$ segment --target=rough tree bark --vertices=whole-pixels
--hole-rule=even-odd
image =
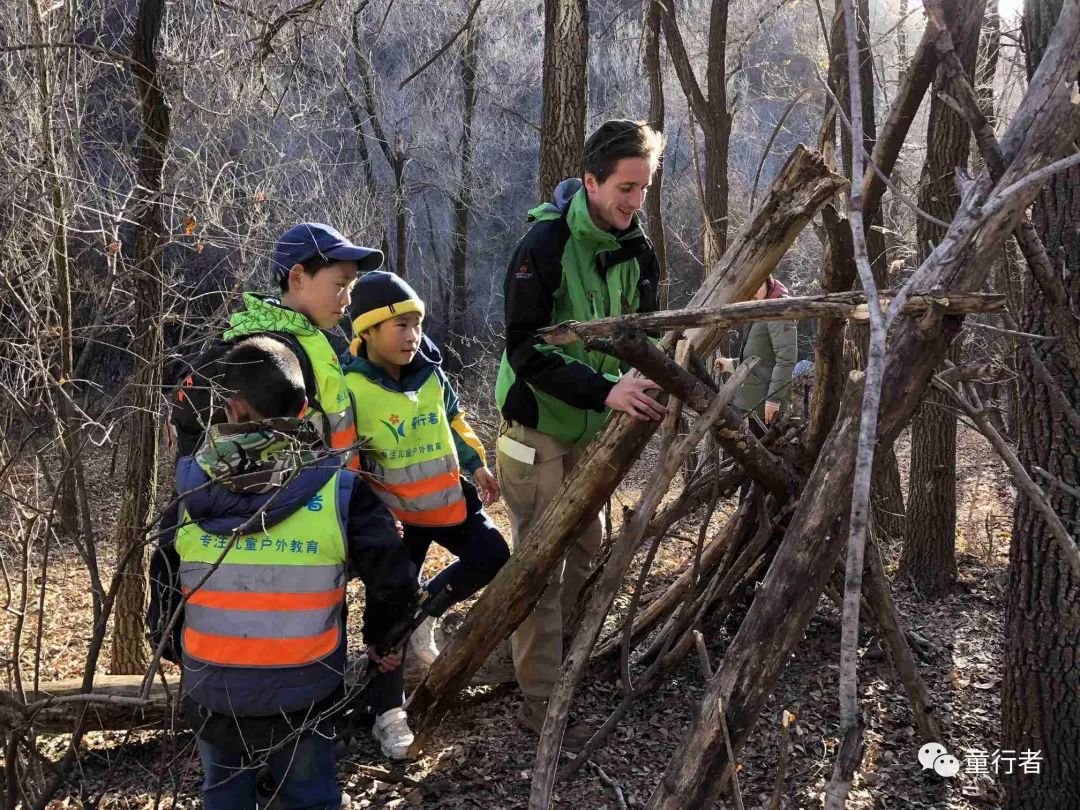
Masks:
[[[473,160],[473,136],[472,131],[477,93],[477,44],[478,34],[476,22],[472,22],[467,27],[460,67],[463,107],[462,132],[459,144],[460,155],[459,186],[453,201],[454,225],[451,250],[451,280],[450,325],[451,341],[457,343],[467,335],[468,294],[467,259],[469,220],[474,185]]]
[[[579,175],[585,136],[585,122],[588,99],[587,84],[588,60],[588,32],[589,14],[587,0],[544,0],[545,28],[544,36],[542,106],[539,175],[541,200],[550,199],[555,187],[562,179]]]
[[[1007,601],[1005,668],[1002,707],[1002,749],[1041,750],[1043,762],[1040,775],[1005,777],[1006,807],[1012,810],[1044,810],[1072,805],[1080,794],[1080,619],[1080,586],[1031,501],[1018,493],[1012,533]],[[1070,486],[1080,485],[1080,435],[1053,409],[1047,385],[1024,352],[1017,352],[1016,364],[1021,379],[1017,454],[1026,471],[1040,467]],[[1074,313],[1080,305],[1080,242],[1074,226],[1080,205],[1080,171],[1074,169],[1053,179],[1036,201],[1032,219],[1049,255],[1061,257],[1068,272],[1068,295]],[[1056,21],[1077,3],[1054,0],[1029,0],[1025,5],[1024,30],[1029,49],[1029,75],[1048,55],[1047,45]],[[1054,381],[1073,403],[1080,402],[1080,378],[1068,367],[1057,344],[1035,341],[1031,345]],[[1064,339],[1030,277],[1025,277],[1026,296],[1020,326],[1026,331]],[[1080,499],[1058,487],[1044,487],[1057,514],[1074,530],[1080,523]],[[1075,138],[1080,132],[1074,123],[1071,132]]]
[[[703,276],[725,252],[727,245],[728,221],[728,188],[727,167],[732,118],[727,105],[726,82],[726,39],[728,23],[728,0],[715,0],[711,3],[705,85],[703,89],[694,73],[679,29],[675,0],[661,3],[663,28],[670,56],[684,94],[703,132],[705,161],[703,194],[704,224]]]
[[[140,3],[132,44],[133,70],[143,126],[138,139],[136,233],[132,269],[135,308],[132,352],[134,363],[128,453],[123,493],[118,519],[116,543],[118,564],[127,566],[116,596],[110,667],[111,674],[137,674],[144,670],[148,662],[144,623],[147,582],[145,533],[156,489],[158,452],[156,431],[158,398],[161,385],[163,299],[162,262],[166,233],[163,204],[163,167],[170,134],[170,111],[161,83],[156,50],[165,11],[165,0],[144,0]]]
[[[942,394],[931,390],[917,412],[911,427],[911,457],[905,538],[899,572],[901,579],[913,581],[920,593],[932,600],[944,596],[955,584],[957,573],[955,550],[956,514],[956,416],[950,408],[944,407]],[[960,203],[954,169],[966,167],[969,153],[970,129],[964,117],[941,96],[947,82],[944,69],[939,67],[931,101],[927,135],[927,152],[920,181],[918,203],[922,209],[945,221],[950,221]],[[955,15],[947,21],[957,54],[969,79],[973,78],[985,0],[958,0]],[[923,217],[916,217],[916,255],[919,265],[944,235],[945,229]]]

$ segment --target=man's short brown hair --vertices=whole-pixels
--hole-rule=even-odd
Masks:
[[[647,158],[654,167],[659,161],[664,148],[664,135],[649,126],[647,122],[615,118],[604,123],[587,138],[584,148],[582,170],[595,176],[598,182],[603,183],[614,171],[619,160],[626,158]]]

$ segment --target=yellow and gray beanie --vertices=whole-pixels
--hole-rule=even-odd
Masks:
[[[406,313],[417,312],[423,318],[425,314],[425,305],[416,292],[406,281],[394,273],[383,271],[371,271],[361,276],[353,287],[349,312],[352,324],[353,341],[350,345],[350,351],[354,356],[359,353],[362,332],[382,322]]]

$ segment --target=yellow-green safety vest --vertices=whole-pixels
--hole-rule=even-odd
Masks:
[[[357,404],[356,426],[361,448],[361,469],[376,493],[397,519],[407,525],[432,527],[458,525],[465,521],[467,514],[460,478],[460,467],[452,432],[444,405],[444,391],[438,376],[433,373],[418,391],[406,393],[389,390],[361,373],[354,372],[345,374],[346,383]]]
[[[184,510],[175,545],[181,561],[179,574],[183,593],[191,594],[186,604],[182,640],[183,651],[190,659],[220,666],[281,668],[308,665],[333,653],[342,642],[341,614],[345,596],[347,544],[337,498],[339,471],[307,503],[276,525],[235,538],[204,531]]]
[[[324,437],[333,449],[342,449],[354,446],[357,437],[354,408],[337,355],[324,335],[317,331],[312,334],[294,334],[309,359],[314,373],[319,402],[325,417]],[[343,455],[342,464],[352,469],[359,469],[357,454],[353,451]]]

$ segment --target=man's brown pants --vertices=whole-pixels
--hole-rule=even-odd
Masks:
[[[602,517],[598,514],[570,547],[564,561],[556,567],[538,604],[512,636],[512,651],[517,680],[525,697],[547,700],[559,677],[563,655],[563,622],[573,609],[580,591],[590,572],[594,557],[601,544],[603,531]],[[532,465],[509,455],[501,447],[497,453],[497,472],[510,518],[513,545],[515,549],[526,537],[536,519],[540,517],[559,491],[584,449],[558,440],[546,434],[516,424],[503,427],[502,434],[536,452]]]

